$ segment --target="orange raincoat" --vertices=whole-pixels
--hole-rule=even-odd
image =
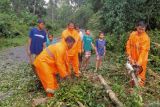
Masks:
[[[69,50],[67,54],[68,58],[70,64],[72,64],[73,68],[74,71],[76,76],[79,76],[79,64],[78,53],[81,52],[81,39],[79,33],[75,30],[73,30],[71,31],[67,29],[63,31],[62,34],[62,41],[64,41],[66,37],[71,36],[75,39],[76,42],[75,43],[72,48],[72,49]],[[69,71],[68,73],[70,76],[71,72],[71,71]]]
[[[58,74],[63,78],[67,76],[69,74],[67,73],[69,68],[68,66],[66,53],[67,47],[66,43],[62,42],[60,42],[54,45],[51,45],[47,48],[42,51],[39,56],[37,56],[36,60],[35,58],[34,64],[35,68],[40,80],[41,80],[43,86],[46,92],[47,89],[53,90],[56,90],[58,88],[58,84],[56,78],[56,74]],[[50,94],[47,95],[50,96]]]
[[[148,60],[148,56],[150,48],[150,39],[147,34],[146,32],[142,33],[143,34],[138,34],[138,32],[136,31],[131,33],[128,41],[127,42],[126,49],[128,57],[129,55],[133,61],[139,65],[142,66],[143,70],[139,75],[138,73],[138,78],[140,79],[139,84],[140,86],[144,86],[144,84],[146,77],[145,78],[146,73],[146,69]],[[132,64],[134,63],[132,62],[131,62]]]

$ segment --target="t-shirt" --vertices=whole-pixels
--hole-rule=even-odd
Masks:
[[[83,46],[85,52],[86,51],[91,51],[92,49],[92,45],[91,44],[93,40],[91,36],[89,35],[84,35],[83,39],[84,47]]]
[[[98,54],[98,55],[103,56],[105,51],[104,48],[106,45],[106,41],[104,40],[97,39],[96,42],[96,46]]]
[[[52,44],[55,44],[59,41],[57,39],[53,39],[51,42],[47,37],[46,45],[47,47]]]
[[[40,30],[37,28],[32,28],[30,31],[29,36],[31,39],[31,44],[30,48],[31,54],[36,54],[36,55],[40,54],[40,53],[43,49],[43,43],[47,42],[46,41],[46,34],[45,30]]]
[[[83,39],[83,34],[80,30],[79,34],[81,38],[82,41]]]

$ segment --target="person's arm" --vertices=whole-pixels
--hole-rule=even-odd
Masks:
[[[148,53],[150,49],[150,40],[148,39],[149,40],[145,40],[142,44],[141,48],[141,52],[138,59],[137,64],[137,65],[142,66],[143,62],[148,60]]]
[[[127,59],[131,62],[129,63],[134,64],[135,61],[131,58],[131,50],[132,52],[131,47],[132,43],[131,45],[132,37],[132,33],[131,33],[128,40],[126,44],[126,51]],[[134,36],[134,35],[133,34],[133,36]]]
[[[46,42],[44,42],[43,45],[43,49],[47,48],[46,47]]]
[[[82,43],[82,52],[84,52],[84,46],[85,36],[83,36]]]
[[[130,56],[131,52],[129,51],[131,51],[130,47],[131,49],[130,44],[131,46],[130,42],[130,38],[129,38],[126,45],[126,53],[128,57]]]
[[[47,38],[47,34],[45,34],[43,44],[43,49],[47,48],[46,47]]]
[[[66,54],[64,55],[60,53],[59,52],[56,59],[56,63],[58,70],[59,73],[61,78],[64,78],[68,76],[68,73],[67,73],[69,69],[67,68],[69,68],[69,64],[67,64],[67,62],[65,58],[67,57]]]
[[[64,30],[61,35],[61,40],[65,40],[66,32],[66,30]]]
[[[104,57],[106,54],[106,42],[105,40],[104,49]]]
[[[104,46],[104,57],[106,54],[106,46]]]
[[[27,47],[27,54],[30,55],[31,54],[30,49],[32,39],[29,37]]]
[[[84,51],[84,42],[82,40],[82,54]]]
[[[78,33],[78,39],[77,43],[78,41],[77,46],[78,46],[77,49],[78,47],[78,52],[81,53],[82,51],[82,42],[80,37]]]
[[[29,37],[27,47],[27,54],[29,58],[30,62],[31,63],[32,63],[31,50],[30,50],[32,39],[33,33],[33,29],[31,29],[29,35]]]
[[[31,65],[33,62],[32,60],[30,48],[32,39],[29,37],[27,47],[27,54],[29,58]]]
[[[93,43],[93,38],[91,43],[92,49],[94,49],[96,52],[96,48]]]
[[[98,44],[98,40],[96,40],[95,45],[96,56],[97,54],[98,56],[98,50],[97,52]]]
[[[96,48],[92,42],[91,41],[91,45],[94,50],[96,50]]]

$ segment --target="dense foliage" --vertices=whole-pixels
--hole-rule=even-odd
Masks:
[[[62,29],[66,27],[66,25],[69,21],[73,21],[83,29],[87,28],[91,30],[94,37],[98,35],[99,31],[104,31],[106,35],[105,38],[107,41],[107,54],[102,69],[96,73],[103,75],[105,79],[109,81],[109,84],[120,100],[128,107],[140,107],[144,104],[156,104],[160,99],[160,84],[159,80],[160,66],[160,11],[160,0],[51,0],[47,3],[43,0],[0,0],[0,49],[4,47],[22,45],[26,42],[22,39],[27,37],[29,28],[35,26],[38,18],[46,19],[46,28],[55,35],[60,35]],[[14,59],[9,59],[13,52],[6,56],[7,52],[3,54],[0,53],[0,100],[0,106],[13,106],[18,107],[25,106],[31,106],[32,102],[32,99],[46,96],[43,89],[37,87],[37,78],[29,65],[25,63],[21,64]],[[144,19],[148,25],[147,33],[151,39],[151,45],[147,74],[146,86],[142,90],[142,96],[143,100],[139,97],[137,92],[133,94],[128,94],[127,90],[129,86],[129,79],[125,72],[125,68],[124,65],[126,61],[125,54],[125,45],[131,31],[134,30],[135,22],[140,19]],[[79,79],[75,78],[70,80],[61,81],[60,86],[61,88],[55,93],[55,97],[47,103],[39,106],[55,107],[62,106],[78,106],[78,101],[89,107],[99,107],[114,106],[104,91],[100,84],[96,84],[97,80],[91,81],[84,77]],[[89,67],[89,71],[86,73],[94,74],[93,72],[95,68],[95,57],[90,59],[92,63]],[[156,76],[148,73],[149,70],[153,70]],[[16,56],[17,59],[20,56]]]
[[[142,1],[136,0],[120,0],[122,1],[116,0],[87,0],[90,1],[92,3],[95,14],[99,13],[100,20],[101,24],[101,29],[105,31],[106,32],[118,33],[122,33],[130,30],[133,29],[135,24],[138,20],[143,19],[147,22],[149,29],[154,29],[158,27],[159,29],[160,25],[159,27],[160,20],[159,22],[160,16],[159,18],[160,12],[159,13],[160,5],[160,1],[158,0],[140,0]],[[98,21],[97,23],[99,23]],[[93,18],[94,20],[94,17]]]

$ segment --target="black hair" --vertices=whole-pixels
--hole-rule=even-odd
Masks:
[[[88,31],[86,30],[90,30],[86,28],[85,31],[86,32]]]
[[[68,25],[73,24],[75,27],[75,23],[72,21],[71,21],[66,25],[70,26]]]
[[[65,42],[70,43],[75,43],[75,39],[71,36],[68,36],[65,40]]]
[[[75,25],[75,29],[78,29],[76,28],[80,29],[79,25]]]
[[[49,32],[48,37],[51,35],[53,38],[53,34],[50,34]]]
[[[45,24],[45,21],[41,19],[38,19],[37,23],[40,24],[41,23]]]
[[[141,20],[136,23],[136,27],[141,26],[141,27],[145,27],[146,29],[147,25],[145,22],[146,21]]]
[[[99,33],[99,37],[101,33],[102,34],[104,35],[104,32],[100,31]]]

